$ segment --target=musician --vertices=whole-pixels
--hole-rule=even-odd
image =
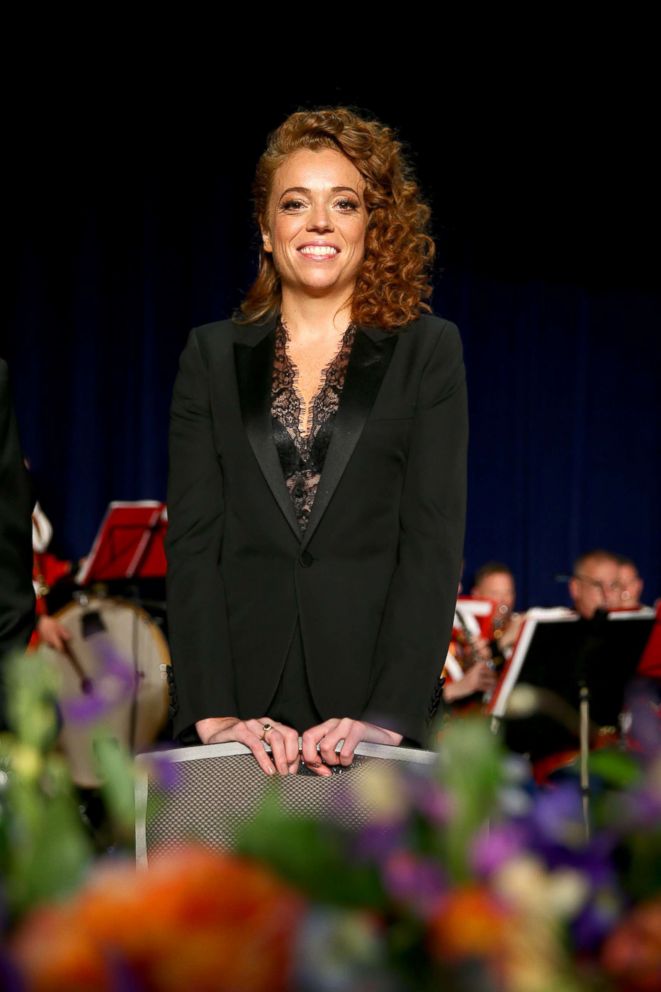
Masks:
[[[32,510],[33,584],[35,590],[37,623],[30,641],[30,648],[34,649],[43,643],[58,651],[63,651],[65,642],[71,639],[71,632],[55,617],[49,615],[47,597],[52,587],[63,579],[70,576],[72,572],[72,563],[58,558],[48,551],[53,533],[53,526],[37,500]]]
[[[176,691],[174,731],[183,740],[244,742],[267,774],[296,772],[301,757],[319,775],[329,775],[331,765],[350,763],[358,742],[426,744],[428,704],[450,637],[464,533],[467,426],[465,379],[458,329],[430,312],[428,271],[435,247],[427,232],[429,212],[392,129],[342,108],[294,113],[274,132],[258,165],[254,188],[261,247],[258,276],[235,318],[192,330],[182,358],[172,401],[168,498],[168,613]]]
[[[25,649],[34,625],[34,594],[31,579],[31,536],[30,527],[31,493],[29,480],[22,458],[17,426],[11,402],[8,367],[0,358],[0,730],[5,728],[5,703],[3,661],[13,650]]]
[[[492,624],[493,632],[491,647],[492,658],[501,661],[511,653],[511,649],[517,638],[525,617],[514,612],[516,593],[514,574],[507,564],[496,561],[488,561],[475,572],[472,596],[491,600],[496,608]]]
[[[605,612],[622,607],[622,591],[620,577],[620,567],[616,555],[603,549],[594,549],[579,556],[574,563],[572,575],[569,582],[569,592],[576,612],[584,619],[591,620],[599,609]]]
[[[633,610],[641,609],[642,604],[641,599],[644,584],[637,567],[632,559],[622,555],[617,555],[616,559],[618,567],[618,578],[620,589],[620,604],[622,608]]]
[[[479,567],[475,573],[471,594],[476,597],[490,599],[499,606],[503,606],[509,614],[513,609],[516,596],[514,574],[506,564],[496,561],[489,561]]]
[[[476,571],[471,592],[472,597],[489,600],[493,605],[493,613],[484,618],[488,631],[477,630],[471,634],[466,625],[469,618],[460,598],[457,604],[451,649],[455,662],[449,656],[444,671],[446,682],[443,689],[443,698],[446,703],[460,706],[482,700],[483,695],[493,692],[497,682],[496,670],[510,652],[524,618],[512,613],[516,597],[514,576],[508,565],[497,561],[488,561]]]

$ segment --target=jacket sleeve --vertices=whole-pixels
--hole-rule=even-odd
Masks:
[[[173,706],[175,736],[194,737],[194,723],[200,719],[235,715],[237,711],[223,579],[219,565],[224,521],[223,481],[220,457],[214,446],[210,404],[209,373],[194,329],[181,356],[171,404],[169,447],[168,528],[166,537],[168,626],[174,676]]]
[[[427,744],[427,715],[434,687],[440,674],[450,638],[461,568],[465,527],[468,423],[465,373],[458,328],[448,322],[442,330],[421,379],[400,506],[398,559],[390,585],[375,650],[371,695],[363,718],[398,732],[417,744]]]
[[[35,600],[32,582],[32,531],[31,522],[32,496],[30,483],[22,458],[17,426],[11,402],[9,375],[6,363],[0,359],[0,664],[5,655],[25,649],[33,629]],[[5,727],[4,671],[0,669],[0,731]]]

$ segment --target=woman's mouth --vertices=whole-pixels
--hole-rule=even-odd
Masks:
[[[305,245],[297,250],[306,257],[315,260],[326,260],[334,257],[339,254],[339,249],[331,245]]]

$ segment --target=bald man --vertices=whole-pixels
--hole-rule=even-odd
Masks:
[[[572,576],[569,583],[569,591],[576,611],[583,619],[591,620],[599,609],[606,612],[622,607],[619,567],[617,556],[603,549],[595,549],[582,555],[575,561]]]

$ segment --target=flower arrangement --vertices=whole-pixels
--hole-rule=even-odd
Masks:
[[[640,745],[636,754],[602,750],[591,757],[593,796],[589,837],[581,792],[572,778],[540,791],[532,784],[522,761],[507,754],[481,719],[463,719],[443,729],[437,764],[399,771],[390,763],[371,762],[359,780],[375,812],[369,824],[355,832],[283,812],[275,781],[257,815],[240,833],[235,854],[224,854],[193,845],[151,856],[149,871],[139,870],[118,849],[98,859],[77,813],[76,798],[64,764],[52,746],[56,729],[49,670],[33,655],[12,666],[13,733],[1,741],[0,862],[3,869],[6,937],[0,968],[6,987],[29,990],[256,990],[310,992],[428,992],[439,989],[461,992],[649,992],[661,988],[661,745],[657,718],[644,697],[632,703]],[[131,760],[99,735],[97,751],[117,836],[128,838],[135,773]],[[348,776],[344,802],[357,802]],[[91,709],[96,720],[104,708],[97,700]]]

